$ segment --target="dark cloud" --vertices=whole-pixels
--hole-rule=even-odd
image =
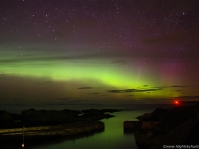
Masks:
[[[187,87],[189,86],[179,86],[175,85],[174,86],[170,86],[168,87],[178,88],[182,88]]]
[[[87,95],[98,95],[100,93],[95,92],[97,93],[90,93]]]
[[[93,89],[93,87],[79,87],[81,88],[77,88],[80,89]]]
[[[136,92],[145,92],[156,91],[163,90],[160,88],[155,88],[157,89],[151,88],[153,89],[132,89],[118,90],[108,90],[108,92],[115,93],[123,93]]]
[[[159,89],[172,88],[181,88],[190,87],[188,86],[182,86],[175,85],[171,86],[165,86],[153,87]]]
[[[100,94],[98,93],[91,93],[94,94]]]
[[[182,90],[175,90],[178,92],[182,92]]]
[[[155,87],[153,88],[160,89],[168,88],[168,86],[158,86],[160,87]]]

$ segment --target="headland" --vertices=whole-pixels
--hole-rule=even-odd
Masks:
[[[124,130],[127,131],[133,131],[136,141],[137,144],[140,149],[158,149],[163,148],[164,145],[174,145],[172,146],[181,145],[198,145],[199,139],[199,105],[198,103],[194,105],[182,106],[176,106],[172,108],[168,109],[160,108],[155,109],[152,113],[146,113],[136,118],[140,121],[125,121],[124,124]]]

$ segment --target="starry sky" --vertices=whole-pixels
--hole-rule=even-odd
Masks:
[[[199,0],[99,0],[0,0],[0,104],[40,103],[59,104],[125,104],[148,103],[169,103],[176,99],[183,100],[199,100],[199,94],[199,4]]]

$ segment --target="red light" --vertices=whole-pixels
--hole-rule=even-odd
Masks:
[[[178,102],[177,100],[173,102],[177,105],[179,105],[179,101]]]

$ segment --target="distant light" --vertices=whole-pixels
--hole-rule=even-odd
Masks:
[[[173,102],[177,105],[181,104],[180,103],[180,102],[176,100]]]
[[[23,142],[22,144],[22,148],[26,147],[25,146]]]

